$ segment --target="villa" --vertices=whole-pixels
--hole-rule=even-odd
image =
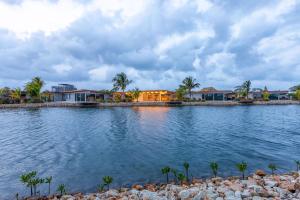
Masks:
[[[87,90],[81,89],[83,90],[77,90],[73,85],[65,84],[61,84],[57,86],[53,86],[52,89],[51,93],[53,94],[53,101],[57,102],[58,101],[62,101],[78,103],[89,103],[105,101],[112,98],[111,97],[111,96],[105,92],[101,91],[91,90]]]
[[[203,88],[202,90],[198,91],[193,91],[191,97],[191,98],[195,100],[206,101],[223,101],[234,100],[235,98],[235,94],[233,91],[229,90],[218,90],[212,87],[208,87],[210,88]],[[189,94],[186,94],[185,97],[188,98],[189,98]]]
[[[165,102],[174,101],[175,99],[175,93],[167,90],[146,90],[142,91],[138,99],[139,102],[154,102],[158,101],[161,102]]]

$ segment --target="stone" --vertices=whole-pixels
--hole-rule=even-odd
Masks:
[[[266,173],[262,170],[258,170],[254,173],[257,175],[261,177],[267,176],[266,175]]]
[[[138,190],[142,190],[143,188],[143,186],[141,185],[133,185],[132,188]]]
[[[140,198],[146,200],[157,200],[158,198],[157,193],[146,190],[144,190],[140,192]]]
[[[181,200],[188,199],[190,195],[190,194],[189,190],[183,190],[178,193],[180,194],[178,194]]]
[[[251,192],[250,194],[249,190],[244,190],[241,194],[242,199],[243,198],[247,198],[251,196]]]
[[[148,191],[155,192],[156,190],[156,189],[155,185],[151,184],[146,184],[145,187],[145,189],[150,190]]]
[[[230,188],[231,190],[236,191],[241,191],[242,190],[242,186],[240,185],[241,184],[235,183],[231,185]]]
[[[265,182],[265,186],[266,185],[270,187],[274,187],[278,186],[278,183],[275,181],[270,180],[266,180]]]
[[[204,199],[206,195],[207,194],[203,191],[201,191],[195,196],[194,196],[193,200],[204,200]]]

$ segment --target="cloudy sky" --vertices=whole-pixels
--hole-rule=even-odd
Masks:
[[[247,79],[252,80],[254,87],[262,87],[266,85],[272,89],[284,89],[300,83],[300,0],[245,0],[241,1],[231,0],[0,0],[0,87],[6,86],[13,87],[22,86],[34,76],[40,76],[47,82],[46,88],[58,83],[73,83],[79,88],[110,89],[112,77],[119,72],[124,72],[134,81],[131,87],[138,87],[142,89],[173,89],[177,87],[185,76],[193,76],[199,81],[202,87],[214,86],[221,89],[230,89]]]

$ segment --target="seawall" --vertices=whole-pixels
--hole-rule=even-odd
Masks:
[[[300,105],[300,101],[284,100],[279,100],[277,101],[256,101],[250,104],[244,104],[234,101],[217,101],[195,102],[131,102],[109,103],[96,103],[84,104],[80,103],[58,102],[36,103],[12,104],[0,104],[0,109],[9,108],[30,108],[53,107],[122,107],[145,106],[231,106],[254,105]]]

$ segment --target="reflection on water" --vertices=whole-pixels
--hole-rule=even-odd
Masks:
[[[220,173],[225,176],[237,174],[235,167],[236,162],[245,161],[249,162],[249,171],[259,168],[265,169],[270,162],[282,167],[278,170],[282,172],[295,166],[292,160],[300,159],[300,106],[241,106],[239,107],[151,107],[71,109],[67,108],[19,109],[0,110],[0,199],[9,199],[17,192],[23,193],[28,192],[19,181],[20,174],[32,170],[37,170],[41,176],[53,175],[53,187],[58,184],[65,183],[70,191],[77,191],[90,192],[95,191],[103,176],[108,175],[115,177],[114,187],[136,183],[156,182],[163,180],[160,171],[161,167],[168,165],[182,170],[182,163],[186,161],[190,162],[192,176],[210,176],[209,161],[217,161],[220,166]],[[41,188],[44,192],[48,188]]]

